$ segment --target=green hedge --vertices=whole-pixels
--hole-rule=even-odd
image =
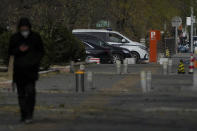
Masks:
[[[56,64],[62,63],[66,63],[70,61],[70,60],[77,61],[79,59],[84,60],[85,58],[85,48],[83,44],[73,36],[71,32],[70,32],[66,29],[65,28],[60,26],[53,30],[52,37],[52,38],[54,41],[54,53],[55,57],[54,62]]]
[[[82,62],[85,58],[85,49],[82,43],[75,38],[66,28],[61,27],[57,27],[50,32],[49,30],[39,30],[39,32],[43,40],[45,51],[45,55],[42,61],[42,62],[41,66],[45,69],[49,68],[51,64],[64,64],[72,60],[75,61],[79,60],[79,58]],[[9,32],[5,32],[0,35],[0,59],[3,59],[4,64],[8,64],[8,52],[9,40],[11,36],[11,33]]]
[[[7,65],[9,60],[8,55],[9,41],[12,34],[9,32],[5,32],[1,34],[0,37],[0,59],[3,60],[3,64]]]

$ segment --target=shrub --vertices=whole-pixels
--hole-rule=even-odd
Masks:
[[[8,51],[10,38],[12,34],[11,32],[5,32],[1,34],[0,37],[0,59],[3,60],[3,64],[7,65],[9,61],[8,55]]]
[[[54,52],[53,54],[54,50],[53,52],[54,48],[54,44],[53,41],[45,32],[41,31],[40,34],[42,38],[44,46],[45,54],[43,58],[41,63],[41,67],[46,70],[47,69],[53,64],[54,58]]]
[[[45,52],[44,58],[42,59],[41,66],[42,68],[47,69],[53,64],[63,64],[68,62],[72,60],[76,61],[77,60],[84,60],[85,58],[85,50],[84,45],[73,36],[71,32],[69,32],[66,28],[60,27],[56,27],[50,34],[49,32],[51,31],[47,30],[40,30],[39,32],[42,38],[44,44]],[[3,63],[6,64],[8,64],[8,59],[9,61],[8,55],[8,51],[9,41],[12,34],[9,32],[5,32],[0,35],[0,59],[3,59]]]
[[[49,68],[53,61],[53,54],[52,49],[53,51],[53,46],[52,46],[53,44],[51,39],[47,37],[48,36],[43,33],[41,33],[41,36],[43,40],[45,51],[45,55],[43,59],[42,58],[42,62],[41,64],[42,68],[47,69]],[[8,51],[10,38],[12,34],[13,33],[7,32],[5,32],[0,35],[0,59],[3,60],[3,64],[6,64],[7,65],[9,61],[8,55]]]
[[[71,32],[70,32],[65,28],[61,26],[60,26],[55,29],[54,29],[52,34],[52,38],[54,42],[54,54],[55,56],[54,63],[56,63],[56,64],[69,62],[71,60],[76,61],[80,59],[80,60],[84,60],[85,58],[85,48],[82,42],[81,42],[74,37]]]
[[[4,33],[6,30],[0,26],[0,34]]]

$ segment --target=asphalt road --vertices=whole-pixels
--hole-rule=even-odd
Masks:
[[[38,81],[37,86],[38,93],[37,96],[37,103],[35,115],[35,122],[30,125],[26,125],[18,123],[19,115],[17,101],[17,97],[15,93],[9,92],[5,89],[0,91],[0,131],[36,131],[34,130],[41,131],[45,130],[52,131],[132,131],[196,131],[197,129],[196,125],[197,121],[197,100],[196,91],[191,90],[193,80],[192,79],[192,75],[176,75],[176,64],[173,70],[174,74],[168,75],[166,76],[162,75],[162,67],[158,65],[135,65],[129,66],[129,74],[125,75],[119,75],[115,74],[115,67],[112,65],[89,65],[86,70],[95,72],[94,83],[96,89],[92,89],[86,86],[86,93],[75,93],[75,74],[55,74],[43,77]],[[152,71],[153,76],[151,92],[144,94],[142,91],[140,84],[140,77],[139,73],[142,71]]]

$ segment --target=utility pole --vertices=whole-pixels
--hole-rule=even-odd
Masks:
[[[193,27],[194,23],[194,11],[192,6],[191,9],[191,53],[195,52],[194,51],[193,42],[193,38],[194,26]]]
[[[176,26],[175,29],[175,52],[177,55],[178,51],[178,26]]]
[[[178,27],[181,26],[182,22],[182,21],[181,17],[177,16],[176,16],[172,18],[172,26],[175,27],[175,52],[177,55],[178,51]]]

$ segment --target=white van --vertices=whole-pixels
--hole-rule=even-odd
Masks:
[[[71,33],[76,34],[86,34],[91,35],[97,37],[110,44],[111,45],[117,46],[128,49],[131,53],[133,57],[134,57],[138,60],[147,60],[149,59],[149,55],[148,50],[146,46],[140,43],[136,42],[133,41],[121,34],[119,32],[107,30],[89,29],[76,29]]]

